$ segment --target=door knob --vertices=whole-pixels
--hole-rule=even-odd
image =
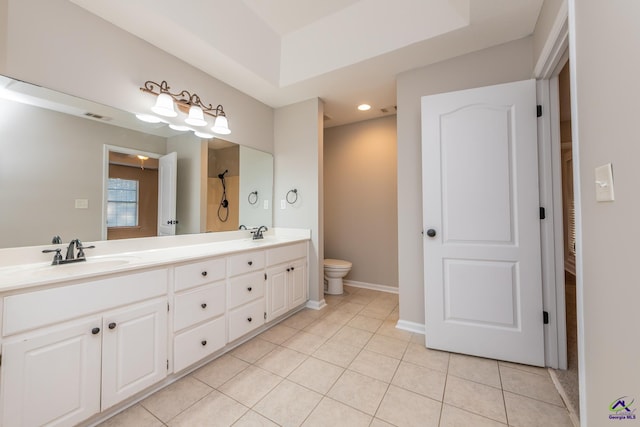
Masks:
[[[426,233],[427,235],[427,236],[431,237],[435,237],[436,235],[437,234],[435,229],[428,229]]]

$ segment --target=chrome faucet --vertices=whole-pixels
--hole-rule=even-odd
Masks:
[[[61,250],[60,248],[51,249],[47,249],[42,251],[44,253],[48,253],[55,252],[53,260],[51,265],[56,265],[70,263],[75,262],[86,261],[86,257],[83,249],[87,249],[96,248],[93,245],[89,246],[83,246],[82,242],[78,239],[72,239],[67,248],[65,259],[62,259]],[[76,248],[78,251],[77,256],[74,254]]]
[[[263,239],[264,238],[263,233],[263,231],[268,231],[268,228],[265,226],[263,225],[259,227],[259,228],[251,230],[251,232],[253,235],[253,240]]]

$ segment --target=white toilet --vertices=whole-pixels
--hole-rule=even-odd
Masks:
[[[352,262],[334,259],[324,259],[324,274],[327,284],[327,288],[326,293],[332,295],[339,295],[343,293],[343,282],[342,278],[348,274],[352,266]]]

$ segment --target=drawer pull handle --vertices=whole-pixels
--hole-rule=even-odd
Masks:
[[[97,335],[100,331],[100,328],[96,327],[94,327],[91,331],[91,332],[93,335]]]
[[[201,340],[201,345],[204,346],[206,346],[207,342],[208,341],[204,340],[202,342]]]
[[[252,291],[252,287],[250,286],[246,289],[250,292]]]
[[[112,330],[115,329],[116,325],[116,323],[115,322],[111,322],[108,326],[108,328]]]
[[[203,277],[206,277],[208,273],[206,272],[208,271],[202,271],[201,274]]]
[[[207,305],[206,303],[202,303],[201,305],[202,309],[206,309]]]
[[[248,261],[248,265],[250,266],[254,263],[252,261]]]
[[[248,322],[252,322],[252,317],[248,317],[247,320]]]

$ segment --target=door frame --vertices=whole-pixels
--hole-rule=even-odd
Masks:
[[[158,159],[164,155],[131,148],[105,144],[103,146],[103,169],[102,190],[103,190],[102,205],[101,240],[107,240],[107,205],[108,193],[109,163],[109,152],[115,152],[132,155],[143,155],[151,158]]]
[[[537,80],[537,88],[538,104],[542,106],[542,115],[538,121],[538,144],[539,156],[540,200],[541,206],[546,208],[546,219],[541,221],[542,275],[543,281],[543,307],[549,314],[549,324],[545,325],[545,366],[557,369],[567,369],[567,339],[564,271],[564,242],[562,208],[562,182],[558,74],[568,59],[569,45],[568,10],[567,3],[562,3],[534,70],[534,76]]]

